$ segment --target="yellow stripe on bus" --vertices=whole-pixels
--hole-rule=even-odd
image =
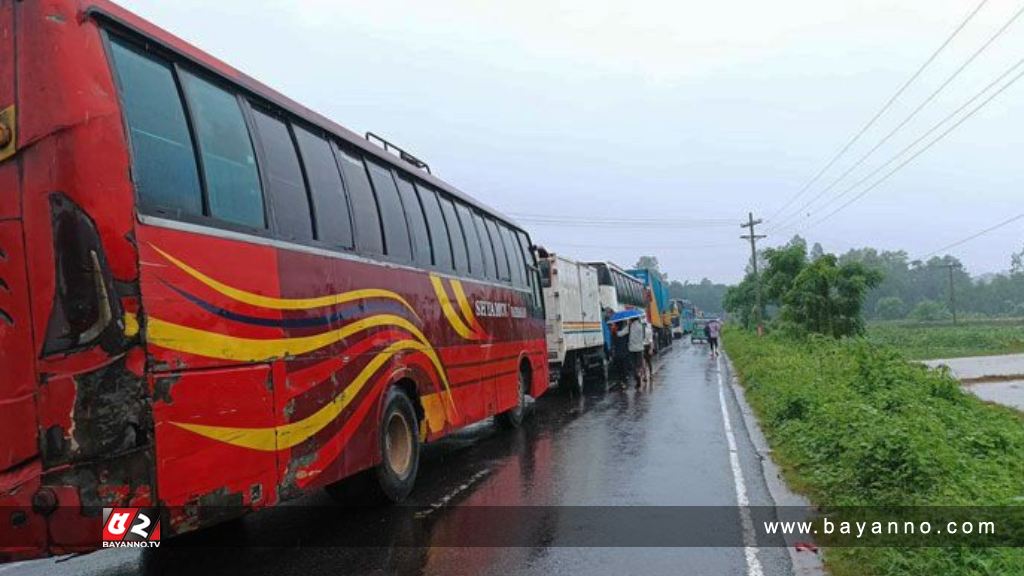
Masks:
[[[470,340],[480,339],[463,321],[458,315],[450,301],[440,277],[431,274],[430,279],[432,284],[440,306],[444,315],[447,319],[452,327],[463,339]]]
[[[428,345],[412,340],[403,340],[394,343],[374,357],[342,392],[315,413],[301,420],[280,426],[265,428],[246,428],[214,426],[176,422],[171,424],[208,438],[240,447],[262,451],[278,451],[295,447],[312,437],[338,418],[371,379],[393,356],[402,351],[413,350],[424,353],[434,361],[447,390],[448,382],[436,361],[436,355]]]
[[[465,294],[461,281],[452,279],[450,283],[463,315],[471,325],[474,331],[479,338],[485,337],[482,327],[475,315]]]
[[[340,328],[313,335],[280,339],[249,339],[183,326],[152,317],[147,320],[147,339],[150,343],[173,350],[211,358],[244,362],[262,362],[280,358],[302,355],[331,345],[357,333],[380,326],[394,326],[412,333],[421,343],[430,344],[419,329],[403,317],[392,315],[377,315],[350,323]]]
[[[395,292],[381,289],[363,289],[342,293],[310,298],[285,299],[261,295],[235,288],[208,276],[151,244],[149,245],[165,258],[186,273],[212,289],[230,298],[243,303],[264,308],[278,310],[308,310],[337,305],[354,301],[377,298],[397,301],[410,311],[415,317],[419,318],[415,311],[407,301]]]

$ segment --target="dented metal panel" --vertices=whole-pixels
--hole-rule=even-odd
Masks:
[[[272,372],[267,364],[236,368],[201,370],[155,374],[151,378],[154,413],[156,424],[158,491],[161,504],[175,508],[195,507],[204,504],[224,507],[230,505],[259,507],[276,503],[277,465],[276,451],[249,450],[221,442],[202,441],[195,427],[216,423],[243,428],[273,427]],[[185,525],[168,527],[176,532],[186,529],[203,518],[190,516],[171,522]]]

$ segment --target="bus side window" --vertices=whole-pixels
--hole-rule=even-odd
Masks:
[[[532,253],[530,252],[529,241],[525,234],[520,230],[515,230],[514,235],[517,242],[523,267],[527,285],[532,287],[535,279],[534,274],[536,267]]]
[[[293,126],[295,136],[305,169],[313,201],[317,234],[320,241],[335,247],[352,249],[354,242],[349,204],[331,145],[328,141],[298,126]]]
[[[455,269],[457,272],[465,274],[469,272],[469,266],[466,241],[462,229],[456,216],[456,211],[452,199],[438,194],[443,215],[447,225],[451,242]]]
[[[499,280],[511,281],[511,271],[504,244],[501,238],[496,223],[489,217],[486,221],[486,227],[489,233],[495,252]]]
[[[498,226],[501,239],[505,249],[510,267],[510,275],[513,285],[522,287],[526,287],[526,280],[520,251],[517,246],[510,230],[504,224],[499,224]]]
[[[203,216],[203,199],[193,143],[172,69],[168,63],[139,53],[114,39],[111,43],[112,55],[122,101],[132,153],[132,174],[141,207],[178,217],[185,215]]]
[[[397,185],[409,224],[413,246],[414,263],[428,268],[432,263],[432,251],[429,233],[423,209],[412,182],[402,175],[396,172],[395,177]]]
[[[544,318],[543,299],[539,267],[537,265],[533,254],[530,248],[530,241],[523,231],[517,229],[516,234],[524,262],[526,266],[527,282],[531,289],[532,295],[530,310],[531,317],[538,318]]]
[[[452,249],[447,228],[436,193],[424,185],[417,183],[415,187],[420,199],[428,224],[434,258],[434,265],[445,272],[453,270]]]
[[[345,185],[351,199],[356,236],[356,245],[359,251],[371,255],[380,256],[384,254],[384,246],[380,216],[378,205],[369,181],[365,167],[361,158],[348,150],[338,147],[339,159],[342,169]]]
[[[391,257],[402,262],[412,262],[412,249],[410,239],[410,234],[405,212],[393,177],[390,170],[372,161],[366,161],[372,184],[378,201],[384,226],[386,252]]]
[[[495,252],[482,216],[478,212],[473,212],[472,217],[476,231],[483,249],[484,269],[484,276],[489,279],[497,279],[497,270],[495,256]]]
[[[472,218],[470,209],[464,203],[456,203],[456,210],[467,244],[470,269],[471,273],[475,276],[484,277],[484,264],[483,260],[482,247]]]
[[[314,235],[310,204],[302,171],[289,127],[283,121],[260,110],[252,109],[257,139],[262,150],[261,163],[266,181],[267,194],[276,233],[283,239],[304,242],[313,241]]]
[[[209,216],[226,222],[254,228],[267,228],[264,201],[252,141],[237,96],[187,71],[183,71],[181,77],[199,146],[199,156],[208,199]]]

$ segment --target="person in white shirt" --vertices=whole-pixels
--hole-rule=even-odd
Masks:
[[[636,379],[636,388],[640,389],[645,379],[644,376],[646,372],[645,351],[645,342],[646,332],[645,327],[639,319],[634,318],[629,323],[629,354],[631,367]]]

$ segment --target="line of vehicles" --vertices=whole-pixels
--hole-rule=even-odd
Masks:
[[[614,314],[628,310],[643,311],[642,320],[650,339],[648,345],[655,354],[671,347],[674,340],[692,332],[697,313],[695,307],[687,300],[671,298],[666,283],[657,271],[646,269],[625,269],[611,262],[580,262],[538,248],[537,256],[544,296],[547,346],[551,380],[580,393],[589,378],[603,385],[607,384],[614,356],[612,334],[606,320]]]
[[[522,424],[528,398],[544,395],[553,379],[581,386],[588,373],[606,380],[610,355],[605,311],[643,310],[657,350],[692,328],[693,306],[670,298],[661,277],[649,270],[626,270],[607,262],[583,263],[543,253],[516,222],[432,175],[426,163],[386,141],[353,133],[108,0],[52,0],[45,2],[0,2],[0,403],[0,505],[8,514],[0,525],[0,561],[95,550],[100,546],[105,511],[118,507],[158,507],[163,538],[192,531],[320,489],[343,494],[351,477],[367,477],[382,497],[399,502],[414,488],[421,446],[488,417],[512,429]]]

